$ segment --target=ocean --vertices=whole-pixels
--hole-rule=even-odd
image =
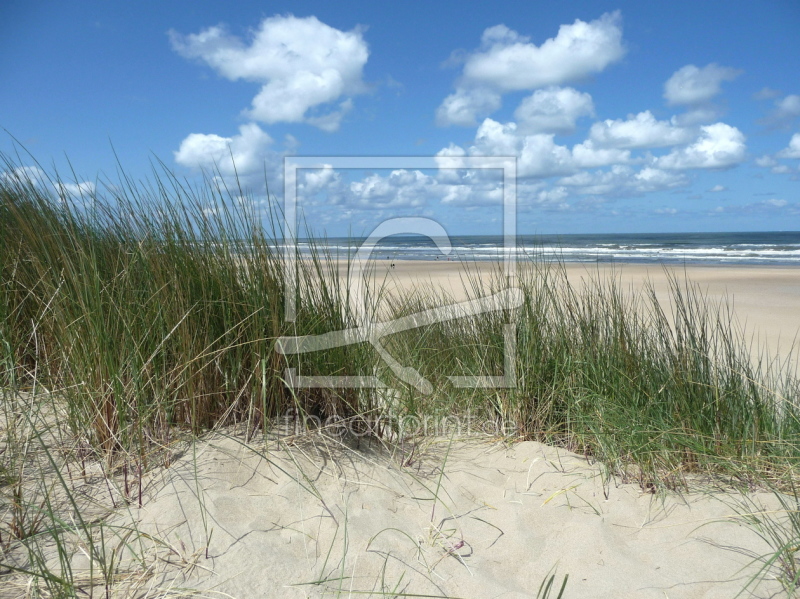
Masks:
[[[698,265],[751,265],[800,266],[800,231],[787,232],[681,233],[617,234],[516,235],[516,252],[518,257],[536,256],[542,259],[570,262],[599,262],[656,263]],[[379,241],[372,253],[372,258],[392,260],[425,260],[486,261],[502,259],[503,254],[503,237],[495,235],[450,236],[451,252],[446,256],[431,239],[421,236],[392,236]],[[330,238],[315,241],[318,248],[328,250],[332,255],[345,256],[355,251],[364,239],[342,238]],[[309,242],[301,241],[298,248],[302,254],[309,250]]]

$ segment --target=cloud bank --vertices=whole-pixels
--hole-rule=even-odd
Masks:
[[[246,114],[249,118],[268,124],[283,122],[305,122],[327,131],[337,131],[343,117],[352,106],[351,97],[364,91],[363,70],[370,54],[359,28],[345,32],[324,24],[315,17],[299,18],[289,15],[264,19],[247,42],[229,33],[223,25],[207,28],[195,34],[183,35],[173,31],[168,32],[173,49],[183,57],[201,61],[229,80],[245,80],[262,85]]]

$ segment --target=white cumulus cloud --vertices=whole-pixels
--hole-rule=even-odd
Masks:
[[[626,53],[622,41],[621,16],[619,12],[605,14],[600,18],[589,23],[579,20],[570,25],[562,25],[556,37],[547,40],[538,47],[528,39],[503,25],[488,28],[483,34],[481,48],[466,59],[463,72],[465,81],[474,84],[486,85],[501,91],[509,91],[531,89],[578,80],[599,72],[620,59]]]
[[[474,89],[459,89],[454,93],[446,97],[437,110],[437,123],[441,126],[451,125],[472,126],[477,125],[477,119],[492,113],[501,106],[501,95],[487,88],[476,88]]]
[[[393,170],[387,177],[376,174],[370,175],[362,180],[350,183],[349,190],[354,204],[361,208],[417,207],[425,205],[439,183],[434,178],[417,170],[411,171],[403,169]]]
[[[649,167],[645,167],[633,176],[634,186],[636,191],[641,193],[666,189],[671,189],[685,185],[688,182],[682,174],[671,173],[657,168]]]
[[[776,116],[783,118],[784,117],[794,118],[800,116],[800,95],[789,95],[776,103]]]
[[[3,182],[13,186],[18,184],[25,185],[32,185],[38,187],[42,185],[47,179],[47,175],[42,169],[37,166],[18,166],[9,171],[0,172],[0,178]]]
[[[800,133],[795,133],[792,137],[789,143],[788,147],[780,151],[777,155],[782,158],[800,158]]]
[[[170,30],[171,46],[182,56],[203,61],[221,75],[231,80],[245,80],[261,84],[260,90],[253,100],[248,117],[265,123],[288,122],[307,122],[329,131],[336,130],[349,107],[346,100],[333,109],[309,115],[310,111],[364,91],[362,73],[369,56],[369,50],[360,30],[340,31],[321,22],[315,17],[299,18],[289,15],[264,19],[247,42],[227,32],[224,26],[213,26],[196,34],[182,35]]]
[[[587,93],[579,92],[573,88],[549,87],[537,91],[524,99],[514,113],[520,130],[529,133],[547,133],[568,134],[574,132],[576,127],[576,121],[582,116],[594,116],[594,107],[591,96]]]
[[[96,187],[95,182],[87,181],[82,182],[72,183],[57,182],[54,184],[56,192],[62,197],[83,198],[90,198],[95,195]]]
[[[626,163],[630,161],[630,151],[614,148],[598,148],[591,140],[587,140],[579,144],[573,146],[572,152],[575,168],[594,168],[618,164]]]
[[[580,195],[587,195],[621,197],[639,196],[647,193],[672,189],[688,185],[688,180],[682,173],[665,171],[654,167],[645,167],[638,171],[627,165],[615,165],[606,171],[597,171],[593,172],[583,171],[561,179],[559,183],[572,189]]]
[[[775,102],[775,107],[762,122],[764,124],[770,127],[777,128],[789,128],[800,115],[800,95],[787,95],[787,96]]]
[[[466,207],[472,207],[494,205],[498,205],[502,204],[503,198],[503,188],[502,184],[487,181],[481,182],[473,182],[468,177],[464,177],[463,182],[458,184],[447,184],[439,186],[440,198],[441,204],[448,204],[452,206],[458,205]]]
[[[439,152],[440,162],[456,168],[462,155],[481,156],[517,156],[517,176],[525,178],[544,178],[554,176],[573,174],[580,169],[601,167],[629,162],[631,158],[629,150],[598,147],[589,139],[571,148],[555,143],[553,133],[541,133],[527,134],[521,131],[516,122],[501,123],[490,118],[486,118],[477,130],[473,144],[466,150],[452,144]]]
[[[670,105],[682,104],[691,105],[707,102],[721,91],[721,82],[734,80],[742,71],[712,63],[699,69],[696,65],[687,65],[675,72],[665,84],[664,89],[664,97]]]
[[[474,141],[466,150],[452,144],[438,153],[440,167],[459,168],[461,156],[517,156],[517,175],[524,178],[544,178],[553,176],[574,174],[579,169],[600,167],[630,162],[630,151],[616,148],[599,148],[589,139],[571,148],[555,143],[553,133],[541,133],[527,134],[521,131],[515,122],[501,123],[488,117],[478,128]],[[455,177],[444,172],[446,176]]]
[[[230,176],[235,174],[246,175],[260,172],[263,168],[263,163],[268,154],[269,147],[273,142],[272,138],[255,123],[249,123],[239,127],[239,134],[232,137],[224,137],[214,134],[191,133],[182,141],[178,150],[174,154],[175,161],[179,164],[191,168],[201,168],[209,170],[218,170],[223,176]]]
[[[316,194],[323,191],[327,191],[339,195],[342,184],[340,173],[333,169],[331,165],[327,164],[318,169],[305,169],[301,171],[302,175],[301,179],[297,185],[298,198],[306,202]]]
[[[719,169],[732,167],[744,161],[746,152],[745,137],[743,133],[735,127],[720,122],[710,125],[701,127],[701,133],[695,142],[684,148],[676,149],[664,156],[659,157],[656,161],[656,166],[665,169]]]
[[[772,156],[768,155],[764,155],[755,159],[755,163],[759,166],[764,168],[768,168],[777,165],[778,163]]]
[[[343,118],[353,107],[353,102],[351,98],[347,98],[346,100],[340,103],[338,109],[335,109],[319,116],[310,116],[306,118],[306,122],[327,132],[334,132],[338,130]]]
[[[629,115],[627,119],[607,120],[592,124],[589,135],[590,139],[599,146],[622,148],[652,148],[673,146],[688,143],[693,137],[693,130],[683,127],[677,126],[674,122],[657,120],[649,110],[633,115]]]
[[[518,175],[522,177],[544,177],[572,173],[575,168],[571,152],[567,147],[555,144],[552,134],[519,135],[515,122],[502,124],[487,117],[478,129],[473,146],[469,150],[469,155],[518,156]]]
[[[497,25],[484,30],[479,49],[465,55],[463,71],[455,92],[446,98],[437,111],[437,122],[441,125],[474,125],[476,121],[499,109],[501,94],[509,92],[556,86],[579,80],[600,72],[624,56],[625,50],[622,40],[621,16],[617,10],[589,23],[577,19],[572,25],[562,25],[554,38],[547,39],[539,47],[525,37],[503,25]]]
[[[557,186],[549,189],[544,189],[535,193],[533,197],[534,201],[538,204],[550,205],[554,205],[561,208],[569,194],[567,188],[563,186]]]

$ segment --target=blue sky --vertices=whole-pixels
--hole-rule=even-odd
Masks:
[[[48,170],[56,168],[69,183],[64,193],[89,192],[96,180],[117,178],[114,150],[129,176],[145,178],[155,157],[181,176],[192,178],[216,164],[222,179],[231,179],[230,153],[255,205],[264,206],[264,172],[275,195],[282,195],[281,167],[286,155],[450,156],[517,155],[518,229],[526,233],[800,230],[800,4],[794,0],[763,2],[625,2],[427,3],[138,1],[65,3],[6,0],[0,10],[0,123]],[[306,171],[300,182],[307,222],[328,234],[363,233],[390,216],[422,215],[440,220],[451,233],[499,233],[498,177],[464,170],[341,172],[329,170]],[[14,152],[14,141],[2,133],[0,151]]]

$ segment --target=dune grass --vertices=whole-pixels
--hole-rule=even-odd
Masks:
[[[616,472],[637,472],[645,483],[681,486],[683,474],[710,469],[741,477],[759,474],[776,477],[790,473],[799,454],[798,377],[780,364],[754,359],[726,305],[711,306],[690,282],[673,279],[669,307],[658,302],[654,293],[627,294],[613,278],[597,279],[579,288],[569,284],[562,266],[533,258],[520,265],[518,283],[525,299],[521,307],[462,318],[454,306],[451,320],[390,335],[382,340],[390,354],[431,381],[436,391],[428,395],[398,381],[367,342],[289,357],[275,351],[278,336],[321,334],[358,325],[336,260],[314,247],[309,258],[297,262],[297,321],[284,322],[284,264],[278,215],[274,207],[263,216],[239,189],[226,189],[216,178],[195,189],[164,170],[147,186],[127,180],[89,197],[76,198],[47,191],[64,187],[7,175],[0,182],[0,375],[4,388],[28,389],[35,384],[64,398],[69,429],[103,455],[126,454],[145,462],[153,447],[166,446],[175,430],[199,432],[224,423],[246,422],[255,430],[288,413],[345,419],[370,414],[389,404],[396,416],[428,417],[470,415],[476,428],[488,422],[515,438],[542,440],[583,452],[609,465]],[[446,375],[502,375],[505,321],[515,323],[517,388],[463,389],[447,384]],[[396,392],[365,389],[288,389],[284,380],[287,367],[318,375],[376,375]],[[380,288],[371,299],[373,313],[400,318],[448,302],[444,294],[408,292],[382,300]],[[497,291],[503,286],[500,273],[486,285],[470,274],[467,264],[465,280],[471,298]]]
[[[742,596],[755,588],[761,579],[769,577],[777,579],[788,596],[796,597],[800,588],[800,564],[797,554],[800,549],[800,501],[796,488],[792,487],[786,492],[772,488],[773,505],[771,510],[764,502],[745,493],[734,495],[727,500],[736,515],[731,520],[736,523],[745,525],[756,535],[762,539],[769,548],[767,553],[759,554],[737,548],[732,548],[746,555],[759,565],[757,572],[748,579],[740,594]]]
[[[386,336],[385,350],[433,384],[430,395],[399,381],[367,342],[289,357],[275,351],[278,337],[320,334],[361,324],[335,258],[312,244],[311,255],[290,265],[283,261],[279,209],[259,204],[239,188],[228,188],[216,177],[194,187],[161,168],[150,183],[135,183],[125,176],[90,195],[71,197],[57,179],[38,181],[19,175],[14,162],[6,158],[0,184],[0,379],[5,405],[22,394],[43,391],[57,403],[65,442],[132,476],[156,465],[168,465],[173,445],[181,436],[239,422],[253,434],[288,415],[302,424],[314,422],[369,436],[390,436],[401,442],[421,432],[409,423],[460,421],[461,433],[489,430],[514,440],[532,439],[569,448],[604,464],[608,472],[639,483],[644,490],[685,487],[694,474],[714,475],[745,486],[766,480],[783,487],[795,479],[800,447],[800,386],[795,372],[784,364],[754,358],[727,305],[711,305],[690,282],[673,278],[669,305],[657,300],[653,291],[631,295],[612,278],[598,278],[579,288],[569,284],[563,265],[532,257],[519,265],[523,305],[470,318],[453,306],[449,321]],[[10,450],[0,456],[5,515],[0,528],[4,544],[55,521],[47,506],[13,499],[19,466]],[[389,296],[379,286],[367,300],[372,317],[398,318],[451,302],[442,292],[409,291]],[[288,367],[313,375],[374,375],[394,389],[290,389],[285,385]],[[515,388],[473,389],[453,387],[446,376],[502,375],[506,322],[513,322]],[[284,321],[284,277],[288,267],[297,271],[296,321]],[[504,288],[501,273],[485,284],[466,267],[465,284],[472,299]],[[7,421],[5,446],[20,445]]]

